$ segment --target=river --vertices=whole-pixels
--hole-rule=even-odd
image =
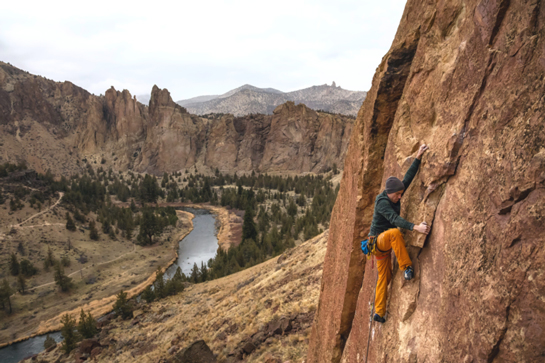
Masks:
[[[215,216],[205,209],[187,208],[183,208],[183,210],[193,214],[195,216],[193,220],[193,229],[179,244],[178,261],[170,267],[165,275],[169,277],[173,276],[178,266],[180,266],[184,274],[189,275],[195,262],[200,269],[202,261],[206,265],[209,259],[215,257],[218,247],[218,242],[216,234],[215,225],[216,220]]]
[[[185,275],[190,275],[194,262],[200,267],[202,262],[207,263],[209,259],[215,257],[218,246],[218,242],[215,229],[215,216],[205,209],[183,208],[183,210],[191,213],[195,216],[193,220],[193,230],[183,239],[179,242],[178,261],[171,266],[165,274],[167,279],[173,275],[179,265]],[[30,356],[44,351],[43,345],[46,335],[35,337],[0,349],[0,363],[15,363]],[[48,334],[58,342],[63,341],[60,331]]]

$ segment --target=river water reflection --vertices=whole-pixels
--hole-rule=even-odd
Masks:
[[[18,362],[23,359],[39,353],[43,351],[44,349],[43,345],[46,338],[46,335],[42,336],[38,336],[0,349],[0,362],[5,363],[14,363]],[[56,332],[48,334],[58,342],[62,341],[62,337],[60,332]]]
[[[218,246],[218,242],[216,234],[215,225],[216,220],[215,216],[205,209],[183,208],[183,210],[193,214],[193,229],[179,244],[178,261],[170,267],[165,275],[169,278],[174,274],[179,265],[183,273],[189,275],[195,262],[200,269],[202,261],[206,265],[209,259],[215,257]]]

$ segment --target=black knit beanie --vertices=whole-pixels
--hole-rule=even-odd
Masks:
[[[406,189],[402,181],[397,178],[392,176],[387,179],[386,184],[386,193],[389,194],[395,193],[401,190],[402,190]]]

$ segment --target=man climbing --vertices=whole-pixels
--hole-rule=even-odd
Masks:
[[[403,182],[394,176],[387,178],[385,190],[376,197],[374,213],[369,236],[377,236],[376,249],[376,257],[379,276],[377,281],[375,303],[376,314],[373,319],[381,323],[385,323],[385,318],[387,295],[387,289],[392,277],[391,260],[391,251],[393,250],[397,258],[400,270],[404,271],[404,278],[409,281],[415,276],[411,261],[406,249],[403,237],[398,227],[428,235],[430,228],[425,222],[416,225],[407,221],[400,216],[400,200],[404,192],[409,186],[418,171],[423,153],[428,149],[428,145],[422,144],[419,149],[417,156],[405,175]]]

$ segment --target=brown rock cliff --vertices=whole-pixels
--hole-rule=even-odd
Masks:
[[[406,283],[395,262],[388,306],[388,321],[384,324],[372,324],[368,362],[538,362],[545,359],[544,263],[545,199],[545,85],[545,8],[541,1],[439,1],[409,0],[394,42],[376,72],[373,83],[357,119],[346,159],[342,184],[332,217],[322,282],[322,292],[308,352],[308,362],[365,362],[372,300],[377,271],[363,259],[359,243],[368,234],[376,195],[384,188],[386,178],[392,175],[401,177],[410,165],[419,145],[424,142],[430,145],[418,174],[402,200],[402,216],[412,222],[426,221],[433,226],[428,238],[415,232],[403,231],[417,277]]]
[[[202,117],[191,114],[173,101],[168,90],[153,86],[149,107],[141,104],[127,90],[117,91],[112,87],[102,96],[95,96],[69,82],[58,83],[25,72],[0,61],[0,161],[25,162],[40,171],[50,169],[54,172],[69,174],[80,171],[84,164],[78,161],[84,158],[100,162],[104,159],[106,166],[122,170],[129,169],[159,174],[181,170],[196,166],[231,173],[238,171],[253,171],[283,173],[323,172],[335,164],[342,165],[353,123],[353,118],[314,111],[301,104],[296,106],[289,102],[278,107],[273,115],[252,114],[247,116],[217,115]]]

